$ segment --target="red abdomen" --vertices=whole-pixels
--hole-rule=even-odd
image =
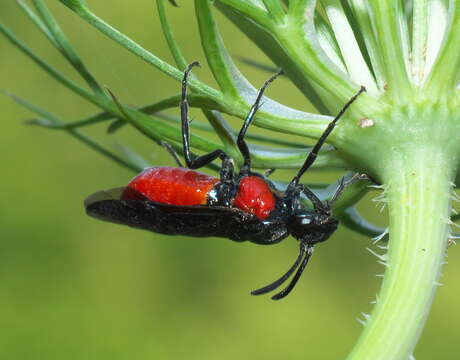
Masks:
[[[258,218],[262,220],[268,217],[271,212],[275,208],[276,200],[274,195],[268,184],[261,178],[257,176],[247,176],[241,179],[237,195],[234,200],[233,205],[243,211],[253,214]]]
[[[152,201],[174,205],[185,206],[203,205],[207,203],[208,194],[219,180],[215,177],[200,173],[189,169],[172,167],[154,167],[146,169],[132,180],[128,185],[122,195],[122,200],[139,199],[139,193]]]

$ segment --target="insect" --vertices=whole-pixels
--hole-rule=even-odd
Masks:
[[[290,235],[299,241],[299,253],[294,263],[284,275],[274,282],[250,293],[254,295],[265,294],[280,287],[296,271],[290,283],[271,298],[278,301],[290,293],[300,278],[312,254],[315,244],[325,241],[337,229],[338,221],[331,216],[331,206],[348,185],[360,179],[359,174],[348,181],[341,180],[330,202],[322,202],[307,186],[300,183],[301,178],[314,162],[320,149],[340,118],[346,110],[365,89],[360,89],[329,124],[307,156],[305,162],[283,192],[277,191],[270,180],[264,175],[251,171],[251,159],[249,149],[244,137],[258,110],[265,90],[281,73],[279,72],[266,81],[259,91],[239,133],[236,142],[244,160],[239,172],[235,171],[232,159],[222,150],[218,149],[207,154],[193,158],[190,153],[187,90],[188,77],[193,67],[198,66],[196,61],[187,67],[182,80],[182,95],[180,104],[183,148],[186,167],[155,167],[147,168],[133,179],[126,187],[98,192],[85,199],[86,214],[96,218],[168,235],[184,235],[196,237],[223,237],[239,242],[248,241],[263,245],[277,244]],[[194,171],[218,159],[222,162],[219,177],[210,176]],[[311,202],[314,209],[307,208],[300,200],[303,193]]]

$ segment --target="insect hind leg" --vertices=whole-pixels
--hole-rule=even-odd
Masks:
[[[160,143],[163,148],[171,155],[176,163],[179,167],[184,167],[184,165],[181,161],[176,151],[172,146],[171,144],[164,140],[163,139]]]
[[[209,153],[193,158],[192,157],[190,149],[190,138],[189,119],[188,115],[189,107],[187,99],[188,78],[193,68],[201,65],[197,60],[187,66],[186,71],[185,69],[182,84],[182,93],[180,105],[181,115],[181,119],[182,139],[185,162],[188,168],[193,169],[198,169],[207,165],[218,158],[222,160],[221,177],[222,182],[230,181],[233,177],[233,165],[229,156],[221,149],[217,149]]]
[[[219,149],[213,151],[207,154],[197,157],[193,159],[190,150],[190,136],[188,112],[189,108],[187,98],[188,78],[193,68],[201,65],[197,60],[187,66],[187,68],[184,72],[182,83],[182,95],[180,104],[181,116],[182,139],[183,145],[184,156],[187,167],[191,169],[198,169],[208,164],[218,158],[222,160],[228,158],[228,155],[223,151]]]

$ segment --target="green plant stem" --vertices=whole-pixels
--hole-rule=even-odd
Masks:
[[[384,179],[387,184],[385,196],[389,205],[390,231],[389,252],[380,259],[387,267],[377,303],[353,352],[349,355],[348,360],[407,360],[412,353],[425,323],[437,288],[446,249],[449,232],[449,221],[451,206],[451,183],[454,173],[452,158],[433,148],[393,153],[393,159],[387,162],[384,168]]]

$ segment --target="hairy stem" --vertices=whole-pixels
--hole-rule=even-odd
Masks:
[[[374,309],[358,342],[348,360],[368,359],[377,360],[390,360],[409,359],[419,338],[428,315],[438,283],[445,254],[450,229],[448,225],[451,207],[451,183],[453,176],[452,159],[437,149],[432,148],[413,151],[409,154],[403,151],[393,154],[393,159],[387,162],[384,171],[386,184],[385,197],[389,206],[390,226],[389,252],[380,259],[387,267],[381,291]]]

